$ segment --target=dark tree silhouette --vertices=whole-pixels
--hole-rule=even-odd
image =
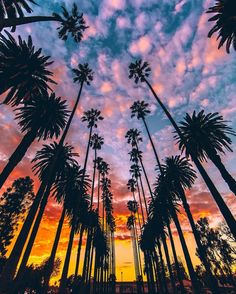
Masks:
[[[56,97],[53,92],[50,96],[45,92],[42,97],[38,97],[38,96],[31,100],[26,104],[16,109],[16,118],[21,129],[21,132],[26,134],[25,135],[16,149],[10,157],[7,164],[4,168],[0,175],[0,189],[7,179],[10,174],[17,165],[23,158],[28,149],[35,139],[41,139],[46,140],[46,139],[55,137],[58,138],[63,128],[65,127],[68,114],[67,107],[63,99],[62,101],[60,97]]]
[[[49,60],[50,56],[45,56],[41,54],[42,49],[35,49],[30,35],[27,41],[23,40],[19,35],[18,42],[6,31],[7,37],[1,34],[0,35],[0,62],[1,66],[0,71],[0,95],[8,91],[4,100],[3,103],[12,105],[13,106],[18,105],[21,101],[26,102],[30,100],[32,95],[39,94],[43,95],[47,89],[50,89],[47,83],[55,83],[50,77],[54,74],[47,68],[54,62]]]
[[[142,59],[137,61],[129,65],[129,79],[134,78],[136,84],[140,83],[145,82],[152,93],[154,97],[171,123],[180,138],[184,141],[183,135],[177,124],[173,118],[171,114],[166,107],[162,102],[154,90],[151,84],[147,79],[150,75],[151,69],[147,62],[142,62]],[[221,195],[217,189],[209,176],[201,163],[191,150],[191,146],[188,146],[186,142],[185,143],[186,147],[191,156],[192,159],[204,180],[213,197],[216,202],[230,229],[236,239],[236,223],[235,219],[230,210],[224,201]]]
[[[32,12],[32,10],[24,4],[26,1],[14,1],[12,4],[6,3],[9,0],[3,0],[0,4],[0,32],[4,28],[8,27],[12,27],[13,32],[17,26],[32,23],[46,21],[54,21],[59,22],[59,27],[57,28],[58,32],[58,36],[63,40],[67,40],[70,34],[74,41],[78,43],[82,40],[83,36],[83,32],[88,28],[84,19],[83,14],[78,12],[78,8],[76,4],[73,4],[71,13],[69,13],[65,7],[62,7],[62,14],[54,13],[53,12],[52,16],[34,16],[24,17],[20,5],[27,9],[27,12]],[[17,13],[3,13],[6,12],[6,5],[12,12],[15,7],[20,17],[17,17]],[[36,2],[30,1],[34,4]],[[4,18],[5,15],[8,18]],[[22,2],[18,4],[17,2]]]
[[[233,193],[236,195],[236,182],[226,169],[220,158],[219,153],[225,154],[225,150],[233,152],[230,146],[232,142],[228,135],[235,136],[236,134],[231,127],[227,126],[226,121],[224,121],[222,116],[217,113],[211,113],[205,114],[203,109],[198,114],[194,111],[192,115],[186,114],[184,120],[180,122],[179,127],[182,133],[184,140],[177,136],[180,150],[182,151],[186,151],[186,155],[189,156],[189,150],[185,146],[186,144],[191,147],[191,152],[201,161],[205,161],[209,158],[215,165],[219,170],[223,178],[226,182]]]
[[[7,189],[0,198],[0,204],[1,202],[0,209],[0,258],[4,258],[7,252],[8,246],[10,245],[16,231],[17,231],[20,221],[24,221],[25,214],[30,206],[34,198],[33,187],[33,180],[28,177],[20,178],[14,181],[11,187],[7,188]]]
[[[31,7],[31,4],[35,4],[37,3],[33,0],[15,0],[17,1],[2,0],[0,3],[0,20],[1,20],[5,18],[9,18],[24,17],[24,14],[25,12],[30,13],[33,11]]]
[[[220,39],[218,47],[219,50],[225,43],[227,53],[230,53],[230,46],[232,45],[235,51],[236,49],[236,4],[234,0],[215,0],[215,5],[211,7],[207,10],[207,13],[211,13],[216,14],[208,20],[211,22],[215,22],[215,23],[211,30],[209,31],[208,35],[209,39],[211,37],[216,33],[218,33],[217,39]]]

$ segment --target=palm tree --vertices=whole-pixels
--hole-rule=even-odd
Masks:
[[[70,212],[68,212],[68,215],[70,219],[70,225],[71,229],[70,231],[69,240],[67,248],[66,255],[62,271],[58,293],[63,294],[66,292],[66,284],[69,267],[72,248],[77,225],[79,220],[80,214],[84,214],[85,212],[90,214],[89,218],[92,219],[91,211],[88,211],[89,203],[88,198],[89,197],[85,195],[85,191],[82,188],[80,182],[80,186],[76,186],[73,192],[72,203]],[[84,181],[84,174],[82,174],[82,179],[81,177],[82,184]]]
[[[140,180],[140,177],[141,173],[140,175],[141,170],[140,167],[136,164],[132,164],[130,168],[130,173],[133,179],[135,179],[137,186],[139,202],[141,211],[142,218],[142,222],[143,224],[145,223],[145,219],[144,214],[142,201],[141,196],[138,180],[139,178]]]
[[[229,151],[233,152],[230,146],[232,142],[229,135],[236,135],[236,134],[231,127],[227,126],[226,121],[224,121],[222,116],[217,113],[211,113],[205,114],[203,109],[198,114],[194,111],[192,115],[186,114],[184,121],[181,121],[179,127],[185,140],[190,147],[191,145],[191,150],[200,161],[207,161],[208,157],[212,161],[219,170],[223,178],[228,185],[232,192],[236,195],[236,182],[226,169],[220,158],[219,153],[225,154],[225,149]],[[184,144],[180,137],[178,139],[179,147],[182,152],[186,150],[186,157],[189,156],[188,149],[187,151]]]
[[[39,188],[33,203],[29,211],[19,234],[17,238],[11,253],[2,272],[0,279],[0,283],[3,290],[8,289],[10,282],[13,278],[22,252],[29,233],[35,217],[37,211],[45,191],[46,187],[49,189],[51,188],[49,183],[52,185],[56,167],[57,159],[60,154],[61,148],[63,149],[64,142],[69,130],[79,102],[84,84],[90,85],[90,84],[93,79],[93,72],[89,67],[87,63],[83,64],[85,65],[79,64],[77,69],[73,69],[74,75],[75,73],[74,80],[75,83],[79,82],[80,86],[79,92],[72,111],[68,120],[65,128],[59,142],[57,150],[57,154],[48,172],[47,176],[41,184]]]
[[[147,183],[150,195],[152,199],[153,200],[154,200],[153,198],[151,186],[148,178],[146,170],[143,163],[142,156],[142,150],[141,152],[138,145],[141,141],[142,143],[142,137],[140,136],[141,132],[136,129],[131,129],[129,130],[128,130],[125,136],[127,139],[128,144],[131,144],[131,146],[136,148],[137,150],[138,158],[142,168],[145,178],[145,179]]]
[[[7,179],[10,174],[17,165],[22,159],[30,146],[36,138],[39,140],[41,139],[46,140],[46,139],[55,137],[58,138],[62,129],[65,127],[68,114],[67,108],[64,99],[62,101],[60,97],[56,97],[54,93],[50,95],[46,94],[42,97],[36,97],[23,106],[16,109],[17,113],[16,117],[19,121],[18,123],[23,133],[26,133],[22,140],[14,152],[10,157],[0,176],[0,189]]]
[[[83,37],[83,32],[88,28],[84,19],[83,14],[78,12],[77,4],[73,4],[72,10],[70,14],[65,7],[62,7],[62,14],[53,13],[52,16],[35,16],[25,17],[22,13],[22,9],[18,9],[17,6],[20,7],[19,3],[13,2],[9,6],[8,0],[4,0],[0,3],[0,32],[4,28],[8,27],[12,27],[13,32],[16,26],[32,23],[46,21],[54,21],[59,22],[59,27],[57,28],[58,32],[58,36],[63,40],[67,40],[69,33],[76,43],[80,42]],[[1,12],[6,11],[5,8],[7,7],[14,13],[1,13]],[[20,17],[17,17],[17,14],[13,11],[15,7],[19,11],[17,11]],[[26,7],[22,1],[18,1],[22,6]],[[4,18],[5,15],[8,18]],[[30,7],[27,11],[29,12]]]
[[[206,270],[207,275],[209,280],[209,285],[213,293],[219,293],[217,282],[212,274],[211,267],[206,257],[205,249],[202,245],[200,236],[195,224],[187,199],[185,194],[184,189],[191,189],[192,186],[196,178],[196,174],[188,160],[179,156],[173,156],[165,159],[165,163],[163,166],[164,173],[169,184],[168,185],[178,198],[180,198],[183,204],[185,211],[190,223],[195,239],[198,249],[199,256]]]
[[[43,197],[30,235],[29,240],[24,253],[18,272],[18,279],[20,279],[25,270],[35,239],[42,219],[48,200],[53,183],[65,173],[71,165],[76,165],[76,160],[72,157],[78,156],[78,154],[73,152],[73,147],[69,145],[65,144],[62,149],[56,142],[49,145],[44,145],[42,149],[36,153],[36,155],[33,161],[35,163],[32,170],[36,172],[34,173],[39,176],[41,182],[48,176],[48,172],[56,157],[58,152],[58,148],[60,148],[60,154],[56,165],[54,178],[52,182],[48,184]]]
[[[147,124],[145,119],[146,115],[150,114],[150,110],[148,108],[149,104],[144,101],[137,101],[133,103],[134,104],[130,107],[131,111],[131,117],[137,117],[137,119],[142,119],[143,122],[149,139],[154,152],[155,157],[158,165],[158,168],[160,168],[160,163],[152,138]]]
[[[216,0],[216,2],[214,6],[209,8],[207,12],[208,13],[214,13],[215,15],[208,20],[212,22],[216,22],[215,24],[209,32],[208,35],[209,38],[213,36],[213,34],[218,32],[218,37],[216,38],[220,40],[218,47],[218,49],[222,47],[225,43],[226,45],[226,49],[227,53],[230,53],[230,46],[233,45],[233,47],[236,51],[236,11],[236,5],[234,0]]]
[[[44,96],[46,90],[50,88],[47,83],[56,83],[50,78],[53,74],[48,68],[53,62],[49,60],[50,56],[45,56],[41,54],[42,48],[36,50],[33,44],[31,36],[29,36],[27,41],[22,40],[20,36],[18,38],[18,42],[6,31],[7,37],[0,34],[0,62],[1,66],[0,75],[0,85],[1,83],[0,95],[8,91],[3,102],[5,104],[10,104],[14,107],[23,101],[28,102],[35,94]]]
[[[139,60],[134,63],[131,63],[129,67],[129,79],[134,78],[136,84],[140,82],[145,82],[151,91],[156,100],[170,121],[178,135],[185,144],[192,159],[199,171],[211,193],[218,206],[236,240],[236,223],[234,218],[230,210],[227,206],[219,192],[212,181],[207,173],[201,163],[191,150],[191,146],[188,146],[184,139],[183,135],[180,129],[170,113],[160,99],[154,90],[147,78],[149,77],[151,70],[150,65],[146,62],[142,63],[142,60]]]
[[[156,203],[154,205],[156,211],[169,210],[169,212],[172,217],[176,227],[180,240],[185,258],[187,266],[191,280],[194,293],[198,294],[200,290],[198,281],[196,275],[189,252],[179,221],[177,214],[178,209],[175,196],[170,189],[166,188],[168,187],[168,182],[164,174],[162,174],[158,179],[156,184],[155,185],[155,194],[158,195]]]
[[[97,159],[97,150],[101,150],[101,148],[104,143],[104,138],[95,133],[91,136],[90,144],[90,148],[91,146],[94,151],[94,161],[93,178],[92,183],[91,200],[91,207],[92,209],[94,193],[95,179],[96,175]]]
[[[70,166],[65,172],[56,182],[53,187],[53,195],[57,202],[63,205],[63,207],[60,219],[58,225],[54,241],[49,259],[48,258],[47,272],[45,276],[44,287],[44,293],[47,293],[49,283],[52,272],[53,266],[55,260],[56,254],[64,221],[66,214],[70,213],[72,209],[71,204],[75,205],[74,204],[74,200],[70,197],[74,197],[74,193],[75,189],[82,187],[83,191],[87,192],[89,185],[89,181],[83,177],[83,169],[76,164]],[[88,201],[88,198],[83,201]]]

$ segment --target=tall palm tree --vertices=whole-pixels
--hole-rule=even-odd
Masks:
[[[141,211],[142,218],[142,222],[143,224],[145,223],[145,219],[144,214],[143,205],[141,197],[140,189],[138,180],[140,179],[141,171],[140,167],[136,164],[132,164],[130,168],[130,173],[133,179],[135,179],[137,187],[138,193],[139,202]]]
[[[13,32],[17,26],[32,23],[46,21],[54,21],[59,22],[59,27],[57,28],[58,32],[58,36],[63,40],[67,40],[68,36],[71,35],[75,42],[80,42],[83,37],[83,32],[88,28],[84,19],[83,14],[78,12],[78,8],[76,4],[73,4],[71,13],[69,13],[65,7],[62,7],[62,14],[54,13],[50,16],[34,16],[24,17],[23,12],[22,14],[22,9],[17,8],[20,8],[20,4],[25,8],[27,7],[28,12],[33,11],[23,3],[23,1],[15,1],[10,4],[8,0],[2,0],[0,4],[0,32],[4,28],[8,27],[12,27]],[[7,12],[6,6],[11,12]],[[18,13],[20,17],[17,17],[17,14]],[[17,9],[17,13],[16,14],[16,9]],[[22,2],[18,3],[17,2]]]
[[[7,289],[9,288],[10,282],[13,278],[22,252],[29,233],[42,198],[46,189],[50,189],[49,184],[52,184],[54,178],[57,160],[57,159],[60,154],[61,148],[63,149],[64,142],[69,130],[79,102],[84,84],[90,85],[90,84],[93,79],[93,72],[89,67],[87,63],[83,64],[79,64],[77,69],[73,69],[74,75],[74,82],[80,84],[79,92],[72,111],[68,120],[65,128],[59,142],[57,150],[57,154],[51,166],[47,176],[41,184],[39,188],[33,203],[29,211],[19,234],[17,238],[13,248],[0,277],[0,282],[2,289],[8,291]]]
[[[155,157],[158,165],[158,168],[160,168],[160,162],[151,136],[145,117],[149,114],[150,114],[150,110],[148,108],[149,104],[144,101],[135,101],[131,107],[130,106],[131,112],[131,117],[137,117],[137,119],[142,119],[143,122],[149,139],[154,152]]]
[[[101,148],[104,143],[104,138],[95,133],[94,133],[91,138],[90,145],[94,151],[94,161],[93,178],[92,183],[91,200],[91,208],[93,204],[94,191],[95,181],[96,174],[97,160],[97,150],[101,150]]]
[[[17,105],[22,102],[28,102],[35,94],[45,95],[45,91],[50,88],[47,83],[55,83],[50,77],[54,74],[47,68],[54,62],[49,60],[50,57],[41,54],[42,49],[35,49],[30,35],[27,41],[22,39],[19,35],[18,42],[12,37],[10,33],[6,32],[7,36],[0,34],[0,62],[1,66],[0,73],[0,82],[1,86],[0,91],[0,95],[8,91],[3,102],[5,104],[10,104],[13,106]]]
[[[215,23],[211,30],[209,31],[208,35],[209,39],[214,34],[218,32],[218,37],[216,38],[220,40],[218,47],[218,49],[222,47],[225,43],[226,45],[226,49],[227,53],[230,53],[230,46],[232,45],[235,51],[236,49],[236,5],[234,0],[216,0],[215,5],[211,7],[208,9],[207,13],[212,13],[216,14],[207,21],[214,22],[216,22]]]
[[[233,152],[230,146],[232,142],[229,135],[236,135],[236,134],[231,127],[227,126],[226,121],[224,121],[222,116],[217,113],[211,113],[205,114],[203,109],[198,114],[194,111],[192,115],[186,114],[184,120],[180,122],[179,127],[185,140],[190,147],[191,145],[191,150],[200,161],[207,161],[208,157],[212,161],[219,170],[223,178],[228,185],[232,192],[236,195],[236,182],[226,169],[220,158],[219,153],[225,154],[225,150]],[[182,152],[186,150],[186,155],[189,156],[189,153],[184,144],[182,140],[178,137],[179,148]]]
[[[65,217],[69,213],[70,213],[72,209],[71,204],[75,205],[74,204],[74,200],[70,198],[74,196],[74,190],[82,187],[83,191],[87,192],[88,188],[90,185],[89,181],[83,177],[83,170],[80,166],[76,165],[72,165],[68,167],[64,174],[60,176],[53,186],[53,195],[57,202],[63,205],[61,216],[58,225],[55,237],[50,256],[48,260],[44,283],[44,293],[47,293],[48,288],[50,279],[52,272],[58,246]],[[87,197],[83,200],[88,202]],[[81,216],[80,219],[81,222]]]
[[[41,139],[46,140],[46,139],[55,137],[58,138],[62,129],[66,126],[66,119],[68,115],[67,107],[63,99],[62,101],[60,97],[56,97],[54,93],[50,95],[46,94],[42,97],[35,97],[35,99],[31,100],[26,104],[16,109],[17,113],[15,118],[20,121],[18,123],[21,128],[21,130],[25,135],[16,149],[10,157],[6,165],[0,175],[0,189],[7,179],[10,174],[17,165],[22,159],[30,146],[36,138],[39,140]]]
[[[206,257],[205,249],[202,245],[200,236],[195,224],[187,199],[185,194],[184,189],[191,189],[196,177],[196,174],[188,160],[179,156],[172,156],[166,158],[163,167],[164,173],[169,184],[168,185],[175,194],[181,200],[193,232],[194,236],[198,249],[199,256],[206,270],[206,273],[208,277],[209,283],[210,289],[211,287],[213,293],[219,293],[217,282],[212,273],[210,265]]]
[[[230,229],[236,240],[236,222],[230,210],[227,206],[222,197],[207,173],[201,163],[191,150],[191,146],[188,146],[184,139],[183,135],[177,124],[170,113],[160,99],[154,90],[151,84],[148,80],[151,72],[151,68],[147,62],[142,63],[142,60],[139,60],[134,63],[131,63],[129,67],[129,79],[134,78],[136,84],[140,82],[145,82],[156,100],[161,107],[164,112],[174,128],[178,135],[185,144],[192,159],[204,180],[213,197],[216,202]]]
[[[80,182],[80,186],[76,186],[73,192],[71,193],[75,196],[72,197],[73,204],[69,207],[71,207],[71,211],[68,214],[68,215],[70,219],[70,231],[69,240],[66,253],[65,259],[61,276],[59,289],[58,292],[60,294],[64,294],[66,291],[66,284],[69,267],[72,249],[74,238],[74,236],[76,232],[76,228],[79,220],[80,214],[85,214],[83,213],[87,212],[91,215],[88,217],[92,220],[93,216],[91,211],[88,211],[89,204],[88,197],[87,198],[85,192],[82,188],[81,184]],[[81,177],[82,184],[84,181],[84,174],[82,174],[82,179]]]
[[[73,152],[73,147],[66,144],[60,150],[60,154],[57,163],[55,176],[53,182],[49,183],[47,187],[40,205],[39,210],[34,223],[23,257],[18,271],[18,279],[20,279],[25,270],[35,239],[45,210],[53,183],[65,173],[71,165],[76,165],[75,156],[78,156],[78,154]],[[55,142],[49,145],[44,145],[40,151],[37,151],[35,158],[33,160],[34,164],[33,169],[38,176],[42,182],[47,175],[48,177],[48,172],[57,155],[59,146],[60,145]]]
[[[140,163],[145,177],[145,179],[147,183],[150,195],[152,199],[153,200],[154,200],[153,198],[151,186],[148,178],[146,170],[143,163],[142,156],[142,151],[140,151],[138,143],[142,142],[142,137],[140,136],[141,132],[136,129],[131,129],[129,130],[128,130],[125,136],[127,139],[128,144],[131,144],[131,146],[136,148],[137,149],[138,157]]]
[[[178,209],[175,195],[172,193],[171,189],[168,189],[168,182],[163,173],[158,179],[156,184],[155,185],[155,191],[156,195],[158,195],[156,203],[154,205],[156,211],[159,211],[167,209],[172,217],[176,227],[180,240],[189,273],[191,279],[193,291],[197,294],[200,290],[200,286],[197,278],[189,252],[184,236],[182,230],[177,214]]]

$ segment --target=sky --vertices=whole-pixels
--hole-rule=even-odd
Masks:
[[[94,80],[91,85],[84,87],[80,104],[67,140],[80,155],[78,163],[83,164],[88,136],[87,125],[81,122],[82,113],[92,107],[101,110],[104,120],[100,122],[96,131],[104,137],[105,144],[99,153],[111,166],[110,175],[114,197],[114,213],[117,225],[116,238],[116,253],[117,277],[119,281],[122,271],[124,280],[134,280],[134,273],[132,249],[129,232],[126,228],[126,220],[129,213],[125,204],[132,198],[126,186],[129,175],[130,162],[128,152],[131,150],[124,137],[128,129],[137,128],[142,132],[143,142],[139,147],[143,152],[143,160],[150,180],[153,184],[156,178],[155,159],[142,122],[130,116],[130,107],[135,100],[144,100],[149,103],[151,113],[147,120],[158,154],[162,160],[167,156],[180,154],[173,138],[173,129],[145,85],[135,85],[133,81],[128,79],[128,64],[139,58],[148,61],[153,69],[149,80],[177,122],[183,119],[186,112],[190,113],[204,109],[207,112],[220,112],[232,127],[236,127],[236,78],[235,74],[236,66],[235,51],[228,55],[224,49],[218,50],[216,38],[208,39],[207,34],[212,26],[208,21],[209,16],[204,12],[215,2],[211,0],[105,0],[95,1],[79,0],[77,4],[90,28],[85,31],[83,42],[76,44],[71,40],[64,42],[57,37],[57,23],[53,22],[25,25],[17,28],[15,36],[20,34],[24,39],[31,35],[36,48],[43,48],[43,54],[49,55],[54,62],[51,66],[57,85],[52,87],[57,95],[67,100],[71,108],[78,92],[78,85],[73,84],[73,77],[71,69],[82,63],[88,62],[94,73]],[[49,255],[62,208],[51,199],[48,205],[30,258],[30,262],[39,263]],[[199,176],[192,190],[186,192],[195,221],[203,216],[208,216],[212,226],[216,226],[222,219],[218,209],[202,180]],[[22,138],[11,107],[2,105],[0,131],[5,135],[1,137],[0,154],[1,169]],[[38,182],[31,172],[31,160],[43,142],[35,142],[28,151],[24,159],[16,168],[3,189],[10,185],[14,178],[29,175],[35,179],[35,190]],[[235,198],[232,194],[211,162],[206,162],[204,166],[232,211],[236,213]],[[47,2],[38,0],[39,7],[34,6],[34,15],[50,15],[54,12],[59,12],[61,4],[71,9],[73,1],[52,0]],[[194,264],[200,262],[195,255],[195,245],[185,213],[181,211],[180,218]],[[236,176],[236,159],[233,153],[228,153],[221,158],[232,176]],[[65,223],[57,255],[63,260],[67,244],[69,231],[68,224]],[[74,272],[77,238],[74,244],[70,268],[70,273]],[[175,240],[180,258],[184,258],[176,233]],[[89,158],[89,166],[92,167],[93,153],[91,152]],[[235,150],[235,139],[233,139],[233,150]],[[87,171],[91,174],[91,168]]]

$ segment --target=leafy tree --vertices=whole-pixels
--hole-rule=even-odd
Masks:
[[[12,105],[13,106],[17,105],[22,102],[26,102],[31,100],[32,95],[38,94],[42,95],[50,88],[48,83],[56,84],[51,78],[53,74],[48,68],[53,62],[49,60],[50,56],[41,55],[42,49],[35,49],[30,35],[27,41],[22,39],[19,35],[18,42],[12,37],[10,33],[6,32],[7,37],[6,37],[0,33],[0,62],[1,66],[0,71],[0,82],[1,86],[0,91],[0,95],[8,91],[4,100],[3,103]]]
[[[230,53],[230,48],[232,44],[233,47],[235,51],[236,49],[236,4],[234,0],[216,0],[215,5],[209,8],[207,12],[208,13],[212,13],[215,15],[208,20],[211,22],[215,22],[215,23],[211,30],[209,31],[208,35],[209,39],[211,37],[216,33],[218,33],[217,39],[221,40],[219,42],[218,49],[222,47],[225,43],[227,53]]]
[[[24,221],[25,214],[30,206],[32,202],[34,197],[33,188],[33,180],[28,177],[20,178],[14,181],[11,187],[6,190],[0,198],[0,254],[0,258],[4,258],[7,252],[7,247],[10,245],[16,231],[17,231],[20,221]]]
[[[180,148],[182,152],[186,150],[186,155],[189,156],[189,151],[186,147],[186,143],[191,149],[191,152],[201,161],[207,161],[207,158],[211,160],[219,170],[223,178],[228,185],[232,192],[236,195],[236,182],[226,169],[222,162],[219,154],[225,154],[225,150],[233,152],[231,148],[232,141],[229,136],[235,136],[236,134],[231,127],[228,126],[221,115],[218,113],[211,113],[205,114],[203,110],[198,113],[194,111],[192,115],[186,114],[184,120],[180,122],[179,127],[182,133],[183,138],[179,138],[178,143]]]
[[[46,139],[55,137],[58,138],[63,128],[65,127],[68,114],[66,103],[60,97],[56,97],[53,92],[50,96],[45,92],[43,96],[35,97],[24,105],[17,108],[16,111],[16,118],[23,134],[24,132],[25,134],[23,138],[17,147],[8,160],[8,162],[4,168],[0,175],[0,189],[10,174],[21,160],[22,160],[31,144],[37,139],[39,140],[41,139],[46,140]]]
[[[13,1],[5,0],[0,1],[0,31],[4,28],[8,27],[12,27],[13,32],[17,26],[32,23],[44,21],[54,21],[59,22],[58,33],[59,38],[63,40],[67,40],[70,34],[74,41],[78,43],[82,40],[83,36],[83,32],[88,28],[84,19],[83,14],[78,12],[78,8],[76,4],[73,4],[71,13],[69,13],[65,7],[62,7],[62,14],[54,13],[53,12],[52,16],[34,16],[24,17],[23,8],[29,13],[33,11],[32,10],[27,3],[27,1],[35,4],[35,2],[30,0],[17,0]]]
[[[230,210],[223,199],[221,195],[217,189],[209,176],[203,166],[199,160],[192,151],[190,146],[185,142],[183,135],[181,131],[173,117],[156,93],[148,79],[151,73],[151,69],[148,62],[142,62],[142,60],[138,60],[129,65],[129,78],[134,80],[137,85],[140,82],[146,84],[152,93],[155,99],[167,117],[174,128],[179,137],[185,144],[192,159],[204,180],[212,195],[217,204],[229,227],[231,231],[236,239],[236,222]]]

